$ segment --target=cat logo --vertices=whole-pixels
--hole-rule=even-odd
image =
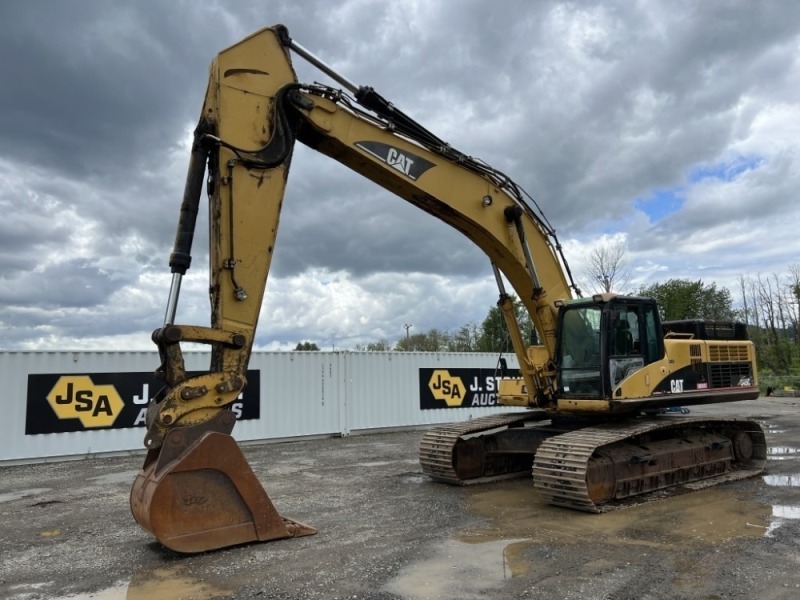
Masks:
[[[59,419],[79,419],[85,429],[112,426],[124,407],[124,403],[116,389],[113,385],[95,385],[90,377],[85,375],[71,375],[60,377],[47,396],[48,402]]]
[[[451,376],[448,370],[437,369],[433,371],[428,386],[436,400],[443,401],[450,407],[457,407],[461,406],[466,393],[466,389],[460,377],[455,376]]]
[[[384,143],[373,141],[360,141],[355,143],[356,146],[376,159],[415,181],[428,170],[436,165],[434,163],[412,153]]]
[[[414,163],[413,159],[394,148],[390,148],[387,154],[386,163],[406,175],[410,177],[411,168]]]

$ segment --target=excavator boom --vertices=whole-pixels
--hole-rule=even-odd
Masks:
[[[168,547],[187,553],[241,543],[314,533],[311,527],[279,517],[236,445],[228,441],[234,420],[228,408],[246,384],[246,372],[278,230],[280,213],[294,145],[297,140],[338,161],[463,232],[487,253],[499,282],[502,274],[515,284],[515,290],[535,320],[548,355],[556,349],[554,299],[571,297],[554,232],[526,201],[520,189],[504,174],[459,152],[409,118],[371,88],[354,86],[292,40],[283,26],[261,30],[220,53],[211,64],[208,88],[195,135],[173,253],[169,256],[173,276],[164,325],[152,334],[162,359],[158,372],[165,385],[148,407],[145,445],[149,452],[131,493],[131,508],[136,521]],[[181,280],[190,265],[195,225],[204,183],[208,186],[210,223],[209,245],[211,312],[211,327],[175,324]],[[354,93],[354,98],[332,87],[299,85],[290,60],[290,49],[301,55]],[[195,376],[186,373],[181,345],[184,341],[210,345],[210,371]],[[528,350],[519,334],[515,341],[529,389],[545,389],[528,357]]]
[[[136,521],[166,546],[180,552],[199,552],[238,544],[314,534],[313,527],[280,516],[231,435],[235,418],[229,407],[242,392],[274,248],[294,145],[296,140],[337,161],[463,233],[487,255],[500,292],[498,304],[507,324],[522,376],[500,381],[500,403],[531,408],[526,415],[489,417],[486,421],[435,429],[425,436],[419,453],[424,472],[453,484],[531,471],[533,456],[541,449],[539,489],[556,504],[592,507],[630,494],[630,485],[620,491],[609,472],[630,483],[626,456],[643,460],[636,447],[658,441],[658,464],[678,464],[674,469],[640,469],[638,490],[683,482],[700,462],[708,462],[698,477],[723,477],[731,471],[751,473],[763,466],[763,434],[757,424],[699,423],[686,427],[604,425],[603,433],[581,433],[580,427],[557,422],[562,414],[600,418],[637,415],[642,409],[750,398],[758,392],[752,344],[744,340],[706,340],[700,333],[664,333],[653,300],[607,295],[581,299],[553,229],[530,197],[506,174],[451,147],[369,87],[354,85],[293,40],[284,26],[261,30],[223,51],[212,61],[207,92],[195,134],[170,268],[173,276],[163,325],[152,334],[162,360],[157,372],[165,385],[147,406],[146,461],[131,490],[131,508]],[[190,265],[196,220],[204,185],[209,198],[210,327],[175,323],[181,282]],[[292,65],[291,51],[312,63],[344,88],[299,84]],[[186,372],[181,343],[203,343],[211,347],[209,371],[198,374]],[[532,320],[539,342],[530,346],[522,335],[507,282]],[[597,440],[599,453],[586,450],[585,439]],[[716,449],[699,461],[707,441]],[[678,447],[684,438],[693,448]]]

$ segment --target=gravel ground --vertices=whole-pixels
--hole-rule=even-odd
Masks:
[[[599,515],[582,514],[542,504],[527,478],[459,489],[434,483],[422,475],[416,459],[420,430],[258,445],[244,448],[248,459],[281,513],[316,526],[320,532],[315,536],[240,547],[188,557],[164,550],[136,525],[129,512],[128,495],[142,456],[114,457],[0,468],[0,597],[10,600],[50,598],[143,599],[409,599],[537,598],[560,599],[796,599],[800,592],[800,399],[780,398],[692,409],[692,416],[707,414],[749,417],[763,421],[771,453],[764,476]]]

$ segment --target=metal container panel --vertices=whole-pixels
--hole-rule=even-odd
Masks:
[[[366,352],[349,354],[347,365],[347,423],[350,430],[418,426],[463,421],[498,412],[514,412],[522,409],[513,407],[481,406],[462,408],[420,409],[420,377],[419,368],[445,369],[468,368],[495,369],[498,356],[492,353],[433,353],[411,352]],[[518,369],[516,357],[507,356],[508,368]]]
[[[69,374],[143,372],[152,372],[159,364],[158,352],[0,352],[0,380],[3,384],[5,395],[3,400],[6,416],[0,423],[0,461],[35,459],[39,460],[67,456],[86,456],[98,453],[131,451],[143,449],[144,428],[99,429],[74,432],[31,435],[25,435],[28,381],[28,374]],[[208,353],[197,353],[186,354],[186,367],[191,370],[204,370],[208,368]],[[134,398],[123,398],[123,403],[134,402]],[[157,390],[149,390],[152,395]]]
[[[233,433],[236,440],[249,441],[317,435],[348,435],[351,431],[424,425],[463,420],[510,409],[502,407],[420,410],[420,368],[495,368],[497,355],[470,353],[361,353],[345,352],[255,352],[249,366],[260,371],[260,419],[239,421]],[[0,377],[4,385],[4,417],[0,422],[0,462],[58,459],[87,456],[99,453],[143,451],[144,427],[136,427],[25,435],[28,374],[74,374],[152,372],[159,364],[158,352],[82,352],[0,352]],[[186,352],[186,370],[208,370],[209,352]],[[143,399],[158,390],[143,390],[138,401],[134,397],[122,398],[123,402],[144,405]],[[516,368],[515,357],[508,356],[509,367]]]
[[[237,424],[233,434],[240,440],[254,440],[340,433],[339,392],[337,383],[341,354],[322,352],[271,352],[267,353],[254,353],[250,361],[249,369],[260,369],[260,379],[261,419],[252,421],[242,421]]]

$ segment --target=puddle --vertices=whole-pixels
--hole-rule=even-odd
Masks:
[[[86,594],[80,594],[53,598],[53,600],[125,600],[126,596],[127,584],[121,583],[107,589],[92,593]]]
[[[410,484],[419,484],[428,483],[432,480],[428,476],[422,473],[418,472],[406,472],[398,475],[402,482]]]
[[[56,597],[51,600],[151,600],[159,598],[174,600],[205,600],[233,598],[235,594],[230,590],[225,590],[210,583],[202,582],[181,574],[182,567],[175,568],[164,568],[135,574],[129,583],[120,582],[111,587],[96,592]]]
[[[0,503],[8,502],[32,496],[36,496],[45,493],[50,492],[52,488],[31,488],[33,489],[22,490],[15,492],[0,494]]]
[[[516,540],[512,539],[481,543],[469,543],[465,541],[449,540],[434,547],[433,557],[406,567],[384,588],[388,592],[399,595],[405,600],[450,600],[454,598],[467,600],[492,597],[492,591],[500,587],[505,580],[524,572],[526,568],[518,547],[527,545],[527,540]]]
[[[781,434],[786,432],[786,429],[780,429],[778,425],[772,424],[766,424],[764,427],[765,432],[768,434]]]
[[[791,519],[800,519],[800,506],[793,506],[777,505],[773,507],[773,516],[778,518]]]
[[[594,544],[607,546],[612,553],[585,566],[596,571],[605,572],[619,566],[613,557],[648,552],[656,549],[673,551],[678,558],[689,549],[705,550],[718,548],[737,538],[760,539],[774,529],[779,514],[787,511],[750,501],[745,495],[731,490],[718,488],[698,491],[598,515],[577,512],[548,505],[537,496],[529,481],[517,481],[488,489],[472,491],[467,500],[469,513],[487,520],[487,527],[462,530],[461,535],[433,548],[433,557],[407,567],[384,588],[408,600],[467,599],[492,597],[505,580],[527,573],[531,569],[543,569],[543,576],[550,576],[550,566],[537,564],[525,555],[533,547],[546,547],[550,553],[555,544],[578,548],[591,540]],[[614,552],[613,548],[627,546],[627,551]]]
[[[40,537],[49,538],[57,537],[61,536],[62,531],[59,529],[56,529],[52,530],[42,531],[39,533]]]
[[[789,520],[795,520],[800,519],[800,506],[782,505],[776,505],[772,507],[772,519],[769,526],[766,530],[765,536],[771,537],[774,532]]]
[[[469,512],[490,520],[487,528],[468,530],[461,539],[476,538],[487,541],[505,537],[525,537],[532,543],[547,543],[584,544],[588,538],[607,544],[658,548],[673,547],[678,551],[685,547],[707,548],[738,538],[761,538],[769,525],[771,507],[751,501],[744,495],[729,489],[717,488],[697,491],[597,515],[563,509],[545,504],[531,488],[531,482],[521,482],[473,494],[469,502]]]
[[[402,464],[419,465],[418,459],[406,459],[402,460],[361,462],[356,463],[351,466],[364,467],[375,467],[392,466]]]
[[[392,461],[374,461],[372,462],[363,462],[357,463],[353,466],[364,467],[378,467],[396,464]]]
[[[800,455],[800,449],[792,447],[780,446],[770,446],[767,451],[768,459],[773,460],[785,460],[793,458],[798,458]]]
[[[796,474],[792,475],[764,475],[763,478],[764,482],[768,485],[778,487],[800,487],[800,474]]]
[[[108,485],[122,483],[132,485],[139,472],[138,470],[130,470],[132,471],[127,471],[115,473],[111,473],[89,478],[87,479],[95,485]]]

